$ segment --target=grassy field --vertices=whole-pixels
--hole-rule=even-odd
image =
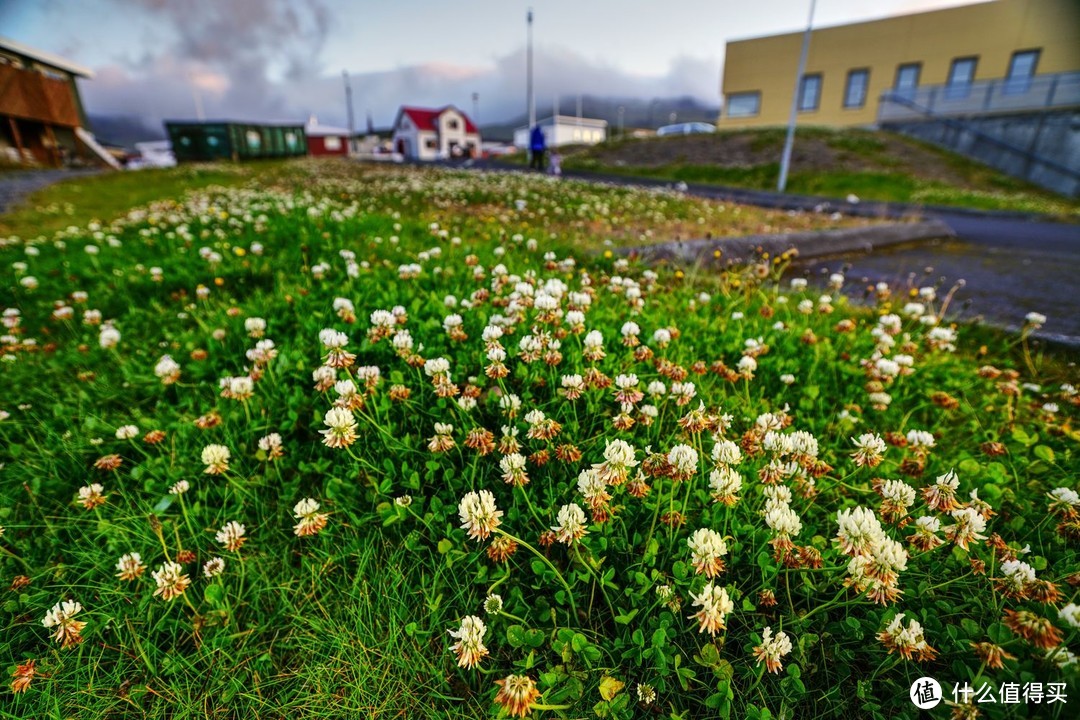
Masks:
[[[917,677],[935,676],[951,702],[954,682],[999,694],[1010,683],[1043,682],[1044,693],[1077,697],[1080,575],[1075,367],[1044,361],[1023,335],[1005,338],[943,321],[951,288],[878,287],[871,309],[784,275],[789,257],[708,275],[694,268],[644,268],[604,253],[607,246],[695,228],[720,233],[802,220],[660,194],[508,176],[300,163],[244,170],[238,183],[183,192],[185,171],[143,176],[149,205],[102,217],[93,204],[75,206],[61,232],[40,233],[21,213],[0,245],[4,334],[0,340],[0,659],[10,678],[0,715],[39,718],[639,717],[746,718],[916,717],[907,692]],[[977,705],[985,717],[1069,717],[1071,705]],[[82,199],[110,187],[82,180]]]
[[[852,193],[861,199],[997,210],[1014,210],[1042,213],[1076,220],[1080,215],[1080,205],[940,148],[892,133],[850,129],[800,128],[797,133],[788,185],[788,192],[842,198]],[[725,131],[717,134],[629,140],[569,151],[563,165],[568,169],[639,176],[686,182],[709,183],[763,190],[775,190],[785,133],[781,127],[757,130]]]

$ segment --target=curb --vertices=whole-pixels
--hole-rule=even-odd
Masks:
[[[849,253],[866,253],[892,246],[956,237],[955,232],[946,224],[937,220],[930,221],[816,231],[665,242],[643,247],[625,247],[614,250],[619,254],[641,259],[651,263],[663,262],[719,266],[731,264],[757,262],[764,251],[774,257],[794,249],[800,259],[816,258]]]

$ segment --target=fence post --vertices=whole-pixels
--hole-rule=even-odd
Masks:
[[[1057,85],[1060,78],[1060,74],[1056,74],[1052,76],[1050,85],[1044,107],[1052,107],[1055,94],[1056,94]]]

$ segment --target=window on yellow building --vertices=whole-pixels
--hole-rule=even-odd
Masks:
[[[898,67],[894,88],[895,94],[908,98],[913,98],[919,83],[921,67],[920,63],[911,63],[907,64],[903,64]]]
[[[950,99],[958,99],[965,98],[969,95],[974,78],[977,58],[973,57],[966,57],[953,59],[946,87],[946,96]]]
[[[868,88],[869,69],[857,69],[849,71],[847,78],[844,100],[844,108],[860,108],[865,105]]]
[[[821,74],[809,74],[803,76],[800,83],[798,109],[801,112],[806,112],[815,111],[819,108],[821,90],[822,78]]]
[[[1012,56],[1004,88],[1005,92],[1009,94],[1019,94],[1029,91],[1031,80],[1035,73],[1041,50],[1016,51]]]
[[[731,118],[746,117],[750,117],[758,115],[760,111],[760,100],[761,98],[759,90],[754,92],[732,93],[727,96],[727,117]]]

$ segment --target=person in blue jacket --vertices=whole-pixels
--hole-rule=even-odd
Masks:
[[[545,170],[544,158],[546,147],[545,137],[539,125],[533,127],[530,136],[530,168],[535,169],[541,172]]]

